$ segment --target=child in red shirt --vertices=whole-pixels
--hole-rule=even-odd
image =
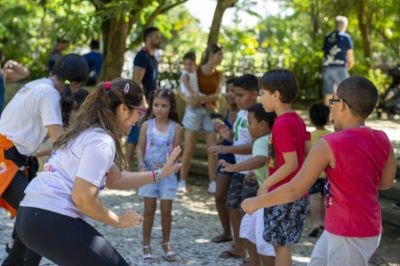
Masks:
[[[306,130],[305,124],[298,114],[291,109],[291,102],[295,99],[298,89],[298,83],[293,73],[287,70],[275,70],[265,73],[261,80],[263,89],[263,94],[261,99],[264,109],[268,112],[275,112],[277,116],[272,131],[272,142],[269,163],[269,170],[270,176],[265,181],[261,187],[259,193],[264,193],[268,191],[272,191],[291,180],[302,166],[306,151],[306,147],[310,145],[310,135]],[[276,253],[276,265],[291,265],[291,253],[290,246],[296,244],[300,238],[307,212],[308,201],[307,192],[304,197],[282,205],[269,207],[264,210],[264,231],[263,236],[265,241],[273,245]]]
[[[368,265],[368,261],[378,246],[382,229],[382,221],[378,198],[378,189],[389,189],[393,184],[396,171],[396,162],[393,149],[388,138],[384,132],[365,127],[365,120],[374,109],[378,96],[377,89],[371,81],[362,77],[351,77],[342,82],[337,91],[337,95],[329,101],[332,111],[332,116],[336,133],[330,134],[323,137],[313,146],[303,166],[293,180],[271,192],[249,199],[242,203],[242,208],[248,213],[252,213],[257,209],[286,203],[301,198],[318,178],[321,172],[325,171],[327,175],[326,212],[325,220],[326,228],[314,248],[309,265]]]

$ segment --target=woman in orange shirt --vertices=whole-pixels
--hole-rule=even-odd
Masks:
[[[214,125],[209,114],[216,111],[218,107],[218,102],[224,80],[223,75],[215,68],[222,62],[223,54],[223,48],[215,44],[213,44],[208,47],[203,56],[201,64],[196,71],[198,81],[199,89],[206,96],[198,96],[182,97],[187,104],[183,120],[183,124],[185,129],[184,138],[185,145],[182,158],[182,165],[180,173],[180,179],[177,191],[182,193],[186,192],[186,181],[190,166],[192,156],[196,142],[197,132],[205,132],[206,146],[209,147],[216,143],[216,134],[214,130]],[[208,169],[210,181],[208,191],[210,193],[215,193],[216,189],[216,173],[217,159],[215,155],[208,153]]]

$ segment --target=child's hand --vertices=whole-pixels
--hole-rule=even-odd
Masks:
[[[143,172],[147,171],[144,163],[139,163],[138,166],[138,170],[139,172]]]
[[[221,154],[222,152],[222,154],[226,153],[225,148],[227,147],[223,145],[213,145],[208,148],[208,151],[216,155]]]
[[[219,160],[219,165],[221,166],[221,170],[225,172],[235,172],[233,168],[233,164],[231,164],[227,162],[224,160]]]
[[[256,200],[256,199],[254,196],[253,198],[249,198],[244,200],[241,204],[241,207],[243,211],[250,215],[251,215],[257,210],[255,206]]]
[[[172,174],[177,172],[181,166],[181,164],[176,162],[176,161],[179,156],[181,152],[181,148],[178,146],[176,147],[175,147],[167,158],[167,162],[165,164],[161,169],[161,175],[162,177],[166,177]]]
[[[248,173],[245,177],[245,180],[248,182],[256,180],[255,174],[252,172]]]
[[[232,130],[227,126],[223,123],[216,123],[215,128],[220,135],[225,139],[230,140],[233,138]]]
[[[132,210],[129,210],[119,216],[119,222],[113,226],[120,228],[125,228],[134,226],[139,225],[143,222],[143,216]]]

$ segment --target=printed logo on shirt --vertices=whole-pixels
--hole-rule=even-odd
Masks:
[[[46,172],[55,172],[56,170],[53,166],[49,164],[45,164],[43,168],[43,171]]]
[[[7,171],[7,167],[5,163],[6,162],[1,162],[0,165],[0,174],[5,173]]]
[[[30,92],[31,88],[29,87],[23,87],[23,89],[22,87],[18,93],[21,94],[25,94]]]
[[[247,120],[240,117],[238,117],[234,124],[234,141],[238,141],[239,135],[239,129],[242,128],[246,128],[248,127],[248,123]]]
[[[276,154],[273,143],[272,138],[273,140],[272,135],[271,135],[268,142],[268,153],[269,151],[268,164],[269,168],[276,168],[277,163],[276,162]]]

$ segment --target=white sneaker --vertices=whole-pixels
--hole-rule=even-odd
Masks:
[[[213,194],[217,193],[216,192],[216,181],[211,181],[209,184],[208,189],[208,193]]]
[[[187,192],[186,187],[186,182],[184,180],[180,180],[178,183],[177,188],[177,193],[185,193]]]

